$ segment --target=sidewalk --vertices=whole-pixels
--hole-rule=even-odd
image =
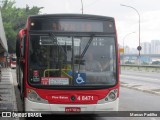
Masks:
[[[10,68],[2,68],[1,71],[0,89],[0,113],[3,112],[8,112],[17,111],[17,107],[16,102],[15,93],[13,81],[11,70]],[[8,118],[2,118],[3,120],[8,119],[10,119]],[[11,119],[13,119],[13,118],[9,118]]]

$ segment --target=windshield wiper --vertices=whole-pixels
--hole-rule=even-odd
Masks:
[[[78,74],[80,71],[80,64],[84,63],[84,61],[82,60],[84,56],[90,45],[93,40],[94,35],[92,35],[89,40],[81,55],[80,56],[80,51],[79,54],[79,58],[78,62],[79,60],[78,64],[79,68],[78,69]],[[81,51],[81,50],[82,49],[78,50]],[[81,48],[81,47],[80,46],[80,48]]]
[[[57,39],[57,38],[53,33],[49,33],[49,35],[53,41],[62,51],[65,55],[66,58],[67,56],[67,55],[65,51],[62,47],[62,46],[58,44]]]
[[[84,56],[91,43],[93,40],[94,35],[92,35],[89,40],[81,55],[80,54],[80,58],[81,60]]]
[[[67,55],[65,51],[62,46],[58,44],[57,38],[53,33],[49,33],[49,35],[57,47],[58,45],[58,49],[59,47],[60,49],[65,56],[66,60],[67,59]],[[59,63],[58,68],[60,70],[60,74],[59,72],[60,76],[62,72],[62,58],[59,59],[59,56],[58,59],[58,65]],[[61,52],[60,53],[61,55]]]

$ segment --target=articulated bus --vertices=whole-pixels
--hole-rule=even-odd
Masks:
[[[107,112],[108,111],[118,111],[119,95],[119,63],[118,46],[115,23],[114,18],[102,16],[94,15],[68,14],[53,14],[47,15],[37,15],[28,17],[25,28],[20,30],[17,36],[16,50],[17,60],[17,80],[22,100],[24,103],[24,111],[51,111],[52,113],[61,112],[64,114],[71,112],[80,114],[87,112],[95,113],[99,111]]]

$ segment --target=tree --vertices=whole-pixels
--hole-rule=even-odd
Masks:
[[[28,16],[31,15],[36,15],[40,13],[40,10],[44,7],[38,7],[34,6],[31,8],[27,5],[26,4],[26,8],[18,8],[13,5],[15,5],[15,1],[5,0],[4,0],[1,8],[2,18],[4,26],[6,36],[8,45],[8,49],[9,53],[13,53],[14,52],[15,54],[15,50],[16,44],[15,46],[16,40],[16,36],[18,32],[20,29],[25,27],[26,21]]]

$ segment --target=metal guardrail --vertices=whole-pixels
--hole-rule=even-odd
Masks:
[[[124,64],[119,65],[121,66],[121,70],[128,70],[141,71],[154,72],[160,72],[160,65],[138,65]]]

